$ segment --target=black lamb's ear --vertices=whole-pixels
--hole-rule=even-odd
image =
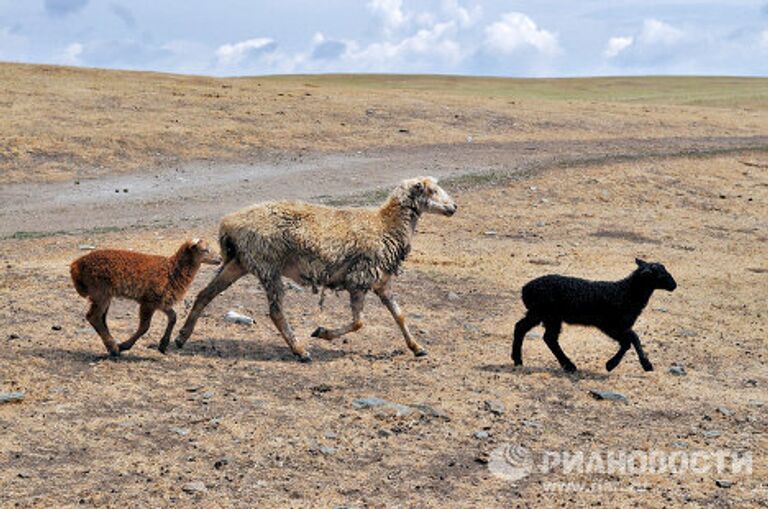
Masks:
[[[635,262],[639,268],[641,268],[647,265],[647,262],[639,258],[637,258],[636,257]]]

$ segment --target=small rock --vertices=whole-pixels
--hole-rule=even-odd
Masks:
[[[676,441],[671,444],[674,446],[680,448],[686,448],[688,447],[688,443],[683,441]]]
[[[195,386],[190,386],[186,388],[186,391],[189,392],[196,392],[203,388],[205,386],[201,385],[193,385]]]
[[[193,482],[188,482],[182,486],[182,490],[187,493],[194,494],[198,494],[207,492],[207,489],[204,483],[200,481],[195,481]]]
[[[202,398],[206,400],[212,399],[214,397],[214,393],[212,392],[206,392],[202,394]]]
[[[183,437],[189,435],[190,431],[189,429],[185,428],[172,427],[171,426],[170,431],[175,433]]]
[[[397,130],[399,131],[397,132],[402,133],[409,133],[409,129],[405,128],[401,128]]]
[[[684,329],[686,328],[682,329],[679,329],[678,333],[678,336],[683,337],[694,337],[698,336],[698,334],[695,330],[689,329]]]
[[[702,434],[705,438],[716,438],[721,436],[722,434],[720,431],[716,430],[709,430],[702,432]]]
[[[67,390],[63,387],[53,387],[49,389],[49,391],[50,393],[59,394],[65,393],[66,391]]]
[[[716,486],[717,486],[721,488],[729,488],[733,486],[733,482],[729,480],[720,479],[716,480],[715,481]]]
[[[225,314],[224,320],[231,323],[243,324],[247,325],[251,325],[255,322],[251,317],[238,313],[234,311],[230,310]]]
[[[668,308],[664,307],[657,307],[652,309],[654,310],[652,311],[663,313],[668,313]]]
[[[734,412],[731,410],[725,407],[717,407],[717,411],[723,415],[727,417],[733,416]]]
[[[319,452],[324,455],[328,456],[329,455],[333,455],[336,453],[336,449],[332,447],[324,445],[323,445],[319,447]]]
[[[222,421],[218,418],[213,418],[208,421],[208,425],[215,429],[216,428],[218,428],[221,422]]]
[[[293,291],[302,292],[304,291],[304,288],[294,282],[290,280],[285,281],[285,286]]]
[[[20,337],[18,334],[12,333],[8,335],[8,340],[13,340],[20,339]]]
[[[20,471],[22,472],[18,472],[17,477],[21,478],[22,479],[28,479],[32,477],[32,474],[26,471]]]
[[[542,336],[540,333],[531,331],[532,332],[528,332],[525,336],[526,339],[533,340],[537,340],[542,338]]]
[[[337,433],[333,432],[327,432],[323,435],[327,439],[335,439],[338,437]]]
[[[217,471],[218,470],[230,463],[230,458],[228,457],[224,457],[219,459],[214,462],[214,467]]]
[[[500,416],[504,414],[505,409],[503,403],[497,400],[486,400],[484,404],[485,409],[495,415]]]
[[[489,231],[485,231],[484,234],[486,236],[495,236],[499,234],[496,231],[492,230],[487,230]]]
[[[460,299],[459,295],[454,292],[449,292],[447,296],[447,300],[454,302],[460,300]]]
[[[617,401],[628,402],[627,398],[623,394],[615,392],[598,390],[599,389],[590,389],[590,393],[594,398],[600,400]]]
[[[463,324],[463,327],[465,331],[472,333],[476,333],[480,331],[479,327],[471,323],[468,322]]]
[[[685,369],[682,365],[677,364],[673,364],[668,370],[668,373],[673,375],[676,376],[685,376],[687,373]]]
[[[426,417],[437,418],[446,420],[450,420],[448,414],[441,410],[425,404],[416,404],[409,407],[419,411],[422,415]]]
[[[377,432],[378,436],[384,438],[391,436],[392,433],[389,431],[385,429],[379,429]]]
[[[384,405],[388,403],[388,401],[380,398],[372,397],[370,398],[357,399],[352,402],[352,406],[358,409],[363,409],[372,408]]]
[[[474,438],[475,438],[479,440],[484,440],[488,438],[490,436],[488,432],[483,430],[484,431],[478,431],[473,434]]]
[[[89,244],[79,244],[78,247],[78,249],[82,251],[86,251],[95,250],[96,248],[96,246]]]
[[[13,392],[0,392],[0,404],[6,403],[19,402],[23,400],[25,396],[25,393],[21,391],[15,391]]]
[[[541,424],[537,421],[527,420],[523,420],[522,423],[523,426],[528,427],[537,428],[541,428]]]
[[[54,325],[50,328],[54,331],[60,331],[62,330],[62,326],[57,324],[55,325]]]

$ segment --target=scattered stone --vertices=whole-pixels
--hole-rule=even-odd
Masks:
[[[32,477],[32,474],[26,471],[20,471],[22,472],[18,472],[17,476],[22,479],[28,479]]]
[[[473,434],[474,438],[478,439],[479,440],[484,440],[489,438],[490,434],[486,431],[482,430],[484,431],[478,431]]]
[[[492,230],[487,230],[489,231],[485,231],[484,234],[486,236],[495,236],[499,234],[496,231]]]
[[[224,320],[231,323],[250,325],[254,324],[254,320],[250,317],[246,315],[241,314],[231,310],[226,313]]]
[[[417,412],[423,417],[440,418],[450,421],[450,417],[443,411],[425,404],[405,405],[374,397],[369,398],[357,399],[352,402],[353,407],[357,409],[367,409],[374,408],[378,410],[378,415],[385,416],[393,415],[397,417],[403,417],[411,415]]]
[[[18,334],[12,333],[8,335],[8,340],[13,340],[20,339],[20,337]]]
[[[699,335],[698,334],[695,330],[682,328],[684,329],[678,329],[678,336],[683,337],[696,337]]]
[[[201,385],[193,385],[195,386],[190,386],[186,388],[186,391],[189,392],[196,392],[203,388],[205,386]]]
[[[505,410],[503,403],[497,400],[486,400],[484,404],[485,409],[495,415],[500,416],[504,414]]]
[[[392,433],[389,431],[385,429],[379,429],[377,433],[379,437],[385,438],[391,436]]]
[[[677,364],[673,364],[668,370],[668,373],[675,376],[683,376],[687,375],[687,373],[685,369],[682,365]]]
[[[727,417],[733,416],[734,412],[731,410],[725,407],[717,407],[717,411],[723,415]]]
[[[756,387],[758,384],[757,380],[753,379],[747,379],[744,383],[745,386],[752,387]]]
[[[527,427],[538,428],[542,428],[541,424],[537,421],[527,420],[523,420],[522,423],[523,426]]]
[[[63,387],[53,387],[49,389],[49,391],[50,393],[59,394],[65,393],[66,391],[67,390]]]
[[[19,402],[23,400],[25,396],[25,393],[21,391],[14,391],[12,392],[0,392],[0,404],[6,403]]]
[[[334,432],[326,432],[323,436],[327,439],[335,439],[339,436]]]
[[[450,301],[454,302],[460,300],[460,299],[459,295],[454,292],[449,292],[447,296],[447,299]]]
[[[721,436],[722,434],[720,431],[716,430],[707,430],[702,433],[702,435],[706,438],[716,438]]]
[[[79,244],[78,247],[78,249],[82,251],[86,251],[95,250],[96,248],[96,246],[89,244]]]
[[[733,486],[733,482],[729,480],[720,479],[716,480],[715,481],[716,486],[717,486],[721,488],[729,488]]]
[[[182,437],[185,436],[189,435],[190,431],[189,429],[185,428],[172,427],[171,426],[170,431],[175,433]]]
[[[397,132],[402,133],[408,133],[410,132],[409,129],[405,128],[401,128],[397,130],[399,131]]]
[[[329,455],[333,455],[336,453],[336,449],[332,447],[324,445],[323,445],[319,447],[319,452],[324,455],[328,456]]]
[[[528,332],[525,336],[526,339],[533,340],[537,340],[542,338],[541,334],[537,332],[531,331],[532,332]]]
[[[209,400],[213,398],[214,397],[214,393],[212,392],[206,392],[202,394],[202,398],[206,400]]]
[[[446,420],[450,420],[448,414],[441,410],[425,404],[418,404],[414,405],[409,405],[414,409],[418,410],[422,415],[426,417],[437,418]]]
[[[210,426],[215,429],[218,428],[221,422],[222,421],[218,418],[213,418],[208,421],[209,426]]]
[[[230,463],[230,458],[228,457],[224,457],[219,459],[214,462],[214,469],[219,470]]]
[[[299,292],[303,292],[304,288],[294,282],[290,280],[285,281],[285,286],[291,290]]]
[[[528,260],[528,262],[529,263],[536,265],[542,265],[555,266],[560,265],[560,262],[555,261],[541,258],[532,258]]]
[[[668,308],[664,307],[657,307],[652,309],[654,310],[652,311],[663,313],[668,313]]]
[[[207,489],[204,483],[200,481],[195,481],[193,482],[188,482],[182,486],[182,490],[187,493],[194,494],[199,494],[207,492]]]
[[[60,331],[62,330],[62,326],[57,324],[55,325],[54,325],[50,328],[54,331]]]
[[[471,323],[468,322],[463,324],[463,328],[468,332],[472,333],[476,333],[480,331],[479,327]]]
[[[619,401],[626,402],[629,400],[623,394],[615,392],[598,390],[599,389],[590,389],[589,393],[596,399],[598,400]]]
[[[686,448],[688,447],[688,443],[683,441],[676,441],[671,444],[674,446],[680,448]]]

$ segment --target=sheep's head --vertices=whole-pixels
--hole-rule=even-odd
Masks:
[[[186,245],[186,249],[196,262],[214,265],[220,264],[221,260],[219,256],[212,252],[208,245],[204,240],[197,238],[190,240]]]
[[[424,213],[434,213],[447,216],[451,216],[457,211],[457,206],[450,196],[439,186],[436,179],[432,177],[420,177],[403,181],[399,187],[398,191],[401,191],[419,214]]]
[[[677,286],[676,282],[672,276],[662,264],[653,262],[649,263],[638,258],[635,259],[638,268],[637,273],[641,279],[655,289],[661,289],[669,291],[674,291]]]

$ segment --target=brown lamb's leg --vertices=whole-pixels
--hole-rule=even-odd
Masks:
[[[172,308],[167,308],[163,310],[167,317],[167,323],[166,328],[162,337],[160,341],[159,345],[164,345],[167,347],[168,343],[169,343],[172,332],[177,320],[177,316],[175,312]]]
[[[129,339],[119,344],[119,349],[121,352],[131,349],[137,340],[145,334],[149,329],[154,311],[155,311],[154,307],[150,305],[142,303],[140,304],[139,315],[140,320],[138,329]]]
[[[193,332],[196,323],[205,307],[219,294],[248,272],[234,259],[227,262],[218,273],[201,292],[197,295],[192,309],[187,317],[183,326],[175,340],[177,347],[182,348]],[[168,345],[168,341],[161,341],[158,349],[164,354]]]
[[[110,306],[111,298],[107,296],[91,296],[91,306],[85,317],[94,328],[101,338],[108,352],[112,356],[118,356],[120,352],[118,345],[112,337],[109,331],[106,321],[106,315]]]
[[[335,329],[327,329],[323,327],[319,327],[312,333],[312,337],[317,337],[328,340],[332,340],[351,332],[357,331],[363,327],[362,314],[366,292],[357,290],[359,291],[350,291],[350,304],[353,319],[351,323],[345,326]]]
[[[415,356],[420,357],[427,355],[428,351],[414,340],[405,322],[405,318],[400,308],[394,298],[391,291],[389,281],[382,286],[374,290],[382,302],[387,308],[397,323],[403,335],[409,349],[413,352]]]
[[[280,273],[275,273],[270,275],[260,276],[260,279],[265,290],[269,305],[269,313],[271,319],[293,353],[298,357],[301,362],[311,362],[311,357],[304,346],[296,338],[284,315],[282,307],[282,302],[284,290]]]

